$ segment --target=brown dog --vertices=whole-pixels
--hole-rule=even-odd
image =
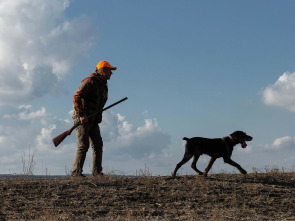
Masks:
[[[213,164],[217,158],[223,157],[225,163],[227,163],[235,167],[243,174],[247,173],[242,167],[231,159],[232,152],[234,146],[240,143],[243,148],[247,147],[246,141],[251,141],[253,138],[242,131],[236,131],[229,136],[221,138],[209,139],[210,138],[195,137],[190,139],[185,137],[182,139],[187,141],[185,148],[185,153],[183,159],[177,164],[175,169],[171,177],[175,177],[178,170],[181,166],[187,162],[194,156],[193,163],[192,161],[191,167],[200,175],[208,176],[207,175]],[[196,164],[201,154],[205,154],[211,156],[211,159],[207,167],[203,173],[197,169]]]

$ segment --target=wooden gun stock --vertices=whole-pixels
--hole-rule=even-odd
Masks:
[[[67,136],[69,136],[71,134],[74,129],[80,125],[81,125],[81,124],[80,120],[79,122],[75,123],[73,127],[70,130],[66,131],[63,133],[59,135],[52,139],[53,142],[56,148]],[[122,99],[117,102],[116,102],[111,105],[110,105],[102,110],[102,112],[122,102],[128,99],[127,97],[126,97]],[[101,112],[97,112],[95,113],[94,113],[88,116],[88,118],[90,118],[94,116],[99,113]]]

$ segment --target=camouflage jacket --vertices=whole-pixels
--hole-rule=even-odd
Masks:
[[[107,82],[102,80],[101,80],[99,75],[95,73],[91,73],[86,79],[84,79],[78,89],[73,96],[73,101],[75,112],[74,110],[73,118],[78,116],[80,117],[84,115],[89,115],[102,110],[108,98],[108,89]],[[98,114],[97,118],[101,117]]]

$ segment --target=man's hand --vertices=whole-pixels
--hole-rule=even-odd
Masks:
[[[86,115],[82,115],[84,116],[80,117],[80,120],[82,124],[86,124],[88,121],[88,117]]]

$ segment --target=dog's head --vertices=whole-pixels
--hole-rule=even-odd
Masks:
[[[240,131],[236,131],[230,135],[236,142],[241,144],[242,148],[246,148],[247,144],[246,145],[246,141],[251,141],[253,138],[245,133],[246,132]]]

